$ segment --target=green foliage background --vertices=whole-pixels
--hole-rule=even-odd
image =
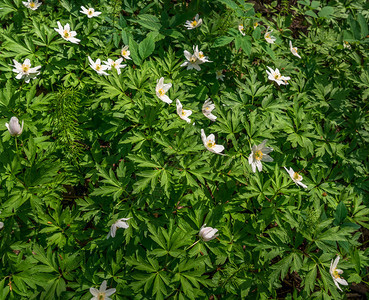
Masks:
[[[246,2],[242,0],[192,1],[146,0],[90,1],[90,5],[103,14],[90,20],[78,11],[85,1],[45,1],[37,11],[28,10],[20,1],[2,0],[0,14],[0,127],[3,131],[0,143],[0,221],[5,223],[0,232],[0,299],[90,299],[89,287],[99,287],[103,280],[118,290],[111,299],[343,299],[350,290],[366,298],[368,275],[369,165],[368,161],[369,135],[368,3],[364,0]],[[132,59],[121,75],[99,76],[89,66],[87,56],[97,59],[118,58],[123,45],[129,45]],[[179,119],[174,103],[168,106],[155,96],[156,80],[161,77],[173,84],[168,96],[173,100],[180,99],[185,109],[192,109],[195,126]],[[273,149],[273,163],[263,163],[263,172],[254,174],[248,163],[251,146],[261,143],[265,138]],[[33,66],[42,65],[40,76],[28,83],[16,79],[10,64],[29,58]],[[201,65],[202,71],[188,70],[179,66],[185,61],[183,50],[191,51],[195,44],[214,62]],[[349,284],[340,294],[329,273],[330,262],[338,254],[342,257],[339,266]],[[206,151],[200,136],[200,128],[216,135],[216,142],[225,146],[226,157]],[[54,29],[57,21],[71,24],[81,42],[77,45],[64,41]],[[198,238],[199,229],[204,223],[219,230],[219,238],[191,246]],[[288,86],[278,86],[267,80],[266,67],[280,68],[282,75],[291,77]],[[24,121],[25,128],[21,136],[12,138],[4,125],[13,115]],[[129,218],[129,229],[118,229],[116,238],[105,239],[110,227],[118,218]],[[216,104],[214,124],[201,113],[202,104],[208,97]],[[299,171],[308,187],[305,191],[293,183],[283,166]],[[194,17],[197,12],[205,23],[192,31],[182,25]],[[272,45],[265,42],[264,33],[268,25],[278,40]],[[288,50],[290,39],[302,57],[301,61]],[[224,82],[216,80],[216,70],[224,70]],[[237,28],[240,23],[244,25],[246,35],[242,36]]]

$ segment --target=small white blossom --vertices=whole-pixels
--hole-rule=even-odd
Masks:
[[[348,284],[346,280],[340,277],[340,273],[341,274],[344,272],[340,269],[337,269],[337,266],[340,259],[340,256],[337,256],[335,260],[332,259],[330,267],[330,273],[335,284],[340,291],[342,291],[342,290],[339,285],[339,284],[348,286]]]
[[[216,79],[224,81],[224,79],[222,79],[226,76],[224,75],[223,74],[223,70],[220,70],[216,71]]]
[[[215,109],[215,104],[213,104],[209,97],[204,103],[202,107],[202,112],[205,116],[206,117],[212,121],[214,121],[218,118],[210,112]]]
[[[89,8],[87,9],[83,6],[81,6],[81,10],[82,9],[80,12],[87,15],[88,18],[90,18],[98,16],[102,13],[97,11],[96,12],[93,8]]]
[[[32,10],[37,10],[42,4],[42,2],[38,2],[38,0],[28,0],[27,2],[23,1],[22,0],[23,5]]]
[[[206,242],[214,239],[218,236],[217,231],[218,233],[218,229],[210,227],[205,227],[206,225],[205,223],[200,229],[199,234],[200,238],[204,241]]]
[[[265,40],[269,43],[274,44],[275,40],[276,42],[276,37],[275,37],[270,34],[274,31],[272,30],[269,31],[269,25],[268,27],[265,34],[264,35]]]
[[[268,75],[268,79],[274,81],[279,85],[288,85],[287,79],[288,80],[290,80],[290,77],[286,76],[282,76],[280,73],[279,69],[277,68],[274,70],[268,66],[269,72],[267,69],[266,71]]]
[[[128,46],[124,46],[121,51],[121,57],[122,55],[125,59],[130,60],[131,60],[130,55],[129,46],[127,45]]]
[[[116,292],[116,290],[115,288],[109,289],[107,291],[107,282],[108,281],[104,280],[101,285],[98,291],[97,289],[92,287],[90,288],[90,292],[94,297],[89,300],[110,300],[112,299],[108,297],[110,296]]]
[[[202,68],[198,65],[202,63],[195,54],[192,54],[186,50],[184,50],[184,55],[187,60],[182,65],[181,63],[181,67],[186,66],[187,66],[187,70],[195,69],[198,71],[202,70],[200,69]]]
[[[109,232],[107,236],[107,238],[108,240],[110,236],[114,238],[115,237],[117,228],[122,228],[127,229],[129,226],[130,225],[126,222],[124,222],[130,219],[131,218],[122,218],[116,221],[116,222],[112,224]]]
[[[198,50],[198,46],[196,45],[197,46],[193,46],[194,54],[198,59],[199,61],[199,63],[211,62],[213,61],[209,61],[207,56],[204,55],[203,52]]]
[[[187,20],[184,26],[189,30],[191,30],[198,27],[202,24],[202,19],[200,18],[199,20],[199,14],[196,14],[195,19],[196,20],[191,21]]]
[[[238,29],[243,36],[245,36],[244,27],[242,24],[239,24],[238,27]]]
[[[107,61],[102,61],[109,67],[106,69],[111,70],[113,68],[114,68],[118,71],[117,72],[119,76],[121,73],[121,68],[124,68],[128,65],[124,64],[121,64],[123,60],[123,58],[122,58],[115,60],[115,61],[109,58]]]
[[[251,165],[253,173],[255,173],[257,168],[260,173],[262,170],[262,165],[261,161],[270,162],[274,161],[273,160],[268,154],[273,151],[273,148],[269,147],[265,147],[267,140],[265,140],[260,144],[256,146],[255,144],[252,148],[252,151],[249,157],[249,164]]]
[[[290,48],[291,53],[301,59],[301,57],[297,52],[297,48],[292,46],[292,42],[291,41],[289,42]]]
[[[255,29],[259,26],[258,22],[254,22],[253,27]]]
[[[24,79],[27,84],[30,80],[31,79],[35,79],[39,72],[38,70],[42,67],[40,66],[39,66],[31,68],[31,64],[29,59],[25,59],[25,61],[21,64],[15,60],[13,58],[14,65],[10,65],[15,67],[12,71],[16,73],[18,73],[16,77],[18,80],[22,78],[24,78]]]
[[[7,122],[5,125],[7,128],[11,136],[17,136],[21,134],[23,130],[24,121],[22,121],[22,126],[20,126],[19,121],[17,117],[13,116],[10,120],[8,124]]]
[[[101,60],[99,59],[96,60],[96,62],[93,61],[89,55],[88,58],[88,59],[90,63],[90,67],[96,71],[99,75],[110,75],[104,71],[109,68],[109,66],[101,64]]]
[[[74,37],[77,35],[76,31],[72,31],[71,32],[69,23],[68,23],[63,27],[59,21],[57,22],[58,28],[54,28],[61,36],[64,39],[71,42],[72,43],[78,44],[80,41],[80,40]]]
[[[203,143],[207,150],[216,154],[218,154],[225,155],[219,152],[221,152],[225,149],[224,146],[215,144],[215,138],[214,134],[210,134],[207,138],[203,129],[201,129],[201,136]]]
[[[192,121],[188,118],[192,113],[192,111],[190,110],[184,110],[180,101],[178,100],[180,99],[176,99],[176,103],[177,113],[181,119],[186,121],[186,122],[190,123]]]
[[[351,46],[348,41],[343,41],[343,45],[344,49],[351,49]]]
[[[294,172],[294,170],[290,167],[289,171],[285,166],[284,168],[290,176],[293,181],[298,185],[302,186],[303,188],[307,188],[307,186],[301,182],[303,178],[303,177],[296,172]]]
[[[162,77],[157,81],[156,90],[156,94],[159,99],[168,104],[172,103],[172,100],[166,95],[167,91],[171,88],[172,84],[171,83],[165,84],[164,83],[164,77]]]

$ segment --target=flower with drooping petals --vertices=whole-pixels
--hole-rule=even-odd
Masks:
[[[297,48],[292,46],[292,42],[291,41],[289,42],[290,48],[291,53],[301,59],[301,57],[297,52]]]
[[[201,129],[201,136],[203,143],[207,150],[216,154],[218,154],[225,155],[219,152],[221,152],[224,150],[224,146],[215,144],[215,138],[214,134],[210,134],[207,138],[203,129]]]
[[[123,60],[123,58],[122,58],[115,60],[115,61],[109,58],[108,59],[107,61],[102,61],[108,66],[107,70],[112,70],[110,69],[115,68],[117,70],[117,74],[120,75],[121,73],[121,68],[124,68],[128,65],[124,64],[121,64],[121,63]]]
[[[341,274],[344,272],[340,269],[337,269],[337,266],[340,259],[340,256],[337,256],[335,260],[332,259],[330,267],[330,273],[335,284],[340,291],[342,291],[342,290],[339,285],[339,284],[348,286],[348,284],[346,280],[340,277],[340,273]]]
[[[28,0],[27,2],[23,1],[22,0],[23,5],[32,10],[37,10],[42,4],[42,2],[38,2],[38,0]]]
[[[80,40],[74,37],[77,35],[76,31],[72,31],[71,32],[69,23],[68,23],[63,27],[59,21],[57,22],[58,28],[54,28],[61,36],[64,39],[71,42],[72,43],[77,44],[81,41]]]
[[[125,59],[130,60],[131,60],[130,55],[129,46],[127,45],[123,47],[121,51],[121,57],[122,55]]]
[[[294,170],[290,167],[289,171],[285,166],[284,168],[290,176],[293,181],[298,185],[302,186],[303,188],[307,188],[307,186],[301,182],[303,178],[303,177],[296,172],[294,172]]]
[[[109,68],[109,66],[101,64],[101,60],[99,59],[96,60],[96,62],[93,61],[89,55],[88,58],[88,59],[90,63],[90,67],[96,71],[99,75],[110,75],[104,71]]]
[[[192,121],[188,118],[192,113],[192,111],[190,110],[184,110],[180,101],[178,100],[180,99],[176,99],[176,103],[177,113],[181,119],[185,120],[185,121],[189,123]]]
[[[112,299],[108,297],[110,296],[116,292],[116,290],[115,288],[109,289],[107,291],[107,282],[108,281],[104,280],[101,285],[98,291],[97,289],[92,287],[90,288],[90,292],[94,297],[89,300],[110,300]]]
[[[212,121],[214,121],[218,118],[210,112],[215,109],[215,104],[213,104],[209,97],[204,103],[202,107],[202,112],[205,116],[206,117]]]
[[[192,21],[188,21],[190,20],[186,21],[186,22],[184,26],[189,30],[191,30],[198,27],[202,24],[202,19],[200,18],[199,20],[199,14],[196,14],[195,19]]]
[[[265,140],[260,144],[256,146],[255,144],[252,148],[252,151],[249,157],[249,164],[251,165],[253,173],[255,173],[257,168],[260,173],[262,170],[262,165],[261,161],[270,162],[274,161],[273,160],[268,154],[273,151],[273,148],[269,147],[265,147],[267,140]]]
[[[238,27],[239,32],[244,36],[245,36],[245,33],[243,24],[239,24]]]
[[[197,57],[199,61],[199,63],[211,62],[213,61],[209,61],[207,56],[205,56],[201,50],[200,52],[197,45],[195,46],[193,46],[194,54]]]
[[[13,116],[10,120],[8,124],[7,122],[5,125],[7,128],[11,136],[17,136],[21,134],[23,130],[24,121],[22,121],[22,125],[21,127],[19,121],[17,117]]]
[[[205,227],[206,225],[205,223],[200,229],[199,234],[200,238],[204,241],[206,242],[214,239],[218,236],[217,231],[218,233],[218,229],[210,227]]]
[[[268,66],[269,72],[267,69],[266,71],[268,75],[268,79],[274,81],[279,85],[288,85],[287,79],[288,80],[290,80],[290,77],[286,76],[282,76],[280,73],[279,69],[277,68],[274,70]]]
[[[116,221],[116,222],[112,224],[109,232],[107,236],[107,238],[108,240],[110,236],[114,238],[115,237],[117,228],[122,228],[127,229],[129,226],[130,225],[126,222],[124,221],[127,221],[131,218],[122,218]]]
[[[87,15],[88,18],[96,17],[100,15],[101,13],[102,12],[95,11],[94,8],[89,8],[87,9],[83,6],[81,6],[81,10],[82,9],[80,12]]]
[[[275,37],[270,34],[274,31],[272,30],[269,31],[269,25],[268,27],[265,34],[264,35],[265,40],[269,43],[274,44],[275,40],[276,42],[276,37]]]
[[[24,78],[24,79],[27,84],[30,80],[31,79],[35,79],[36,77],[40,72],[38,70],[42,67],[40,66],[39,66],[31,68],[31,64],[29,59],[25,59],[25,61],[21,64],[15,60],[13,58],[14,65],[10,65],[15,67],[12,71],[16,73],[18,73],[16,77],[18,80],[22,78]]]
[[[157,81],[156,90],[156,94],[158,98],[164,102],[169,104],[172,103],[172,100],[166,95],[167,91],[171,88],[172,84],[171,83],[165,84],[164,83],[164,77],[162,77]]]
[[[226,76],[224,75],[223,74],[223,70],[220,70],[216,71],[216,79],[224,81],[224,79],[222,79]]]

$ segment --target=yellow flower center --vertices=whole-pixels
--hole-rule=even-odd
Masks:
[[[293,179],[298,180],[302,180],[300,178],[302,177],[296,172],[293,174]]]
[[[99,293],[98,296],[98,300],[105,300],[105,292],[103,293]]]
[[[164,96],[165,95],[165,91],[163,89],[159,89],[158,92],[160,96]]]
[[[191,64],[192,63],[195,63],[196,61],[196,59],[193,55],[190,59]]]
[[[336,270],[335,268],[332,273],[333,273],[334,278],[340,278],[340,276]]]
[[[29,71],[30,67],[31,66],[23,64],[22,67],[23,72],[26,73]]]
[[[205,107],[205,110],[210,110],[210,107],[206,106],[208,107]]]
[[[182,110],[182,116],[185,116],[186,114],[184,110]]]
[[[209,141],[208,140],[207,147],[209,148],[213,148],[215,146],[215,142]]]
[[[269,39],[270,38],[270,34],[268,32],[265,36],[266,39]]]
[[[65,30],[64,29],[64,34],[63,34],[65,38],[67,38],[71,37],[71,35],[69,31]]]
[[[122,54],[121,52],[122,56],[127,56],[127,51],[126,50],[122,50]]]
[[[275,74],[274,77],[277,81],[278,80],[281,78],[281,75],[279,74]]]
[[[261,150],[259,150],[255,152],[254,157],[255,159],[260,161],[262,159],[263,155],[263,154]]]
[[[100,64],[96,64],[95,68],[98,72],[99,71],[101,70],[101,65]]]
[[[222,71],[216,71],[216,73],[219,77],[220,76],[222,75]]]
[[[116,68],[117,67],[117,63],[116,62],[112,62],[111,66],[112,64],[112,67]]]
[[[204,56],[202,52],[199,52],[199,57],[200,59],[204,58]]]
[[[347,46],[349,43],[350,42],[344,41],[344,42]]]
[[[34,8],[35,7],[35,3],[33,1],[29,3],[30,8]]]
[[[259,24],[256,22],[254,24],[254,28],[256,28]]]
[[[194,28],[197,24],[197,21],[195,19],[192,23],[191,21],[191,24]]]
[[[297,49],[298,48],[294,47],[293,46],[292,51],[297,53]]]
[[[94,12],[92,8],[91,7],[88,11],[88,15],[91,15],[89,16],[93,15]]]

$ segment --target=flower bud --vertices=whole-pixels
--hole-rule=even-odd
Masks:
[[[7,122],[5,125],[9,131],[10,135],[15,136],[19,135],[21,134],[23,130],[23,126],[24,122],[22,120],[22,126],[20,126],[19,121],[17,117],[12,117],[9,122],[9,125]]]
[[[204,241],[206,242],[211,240],[217,237],[219,235],[215,233],[219,232],[217,231],[219,230],[211,227],[205,227],[206,225],[205,223],[201,228],[199,234],[200,238]]]

